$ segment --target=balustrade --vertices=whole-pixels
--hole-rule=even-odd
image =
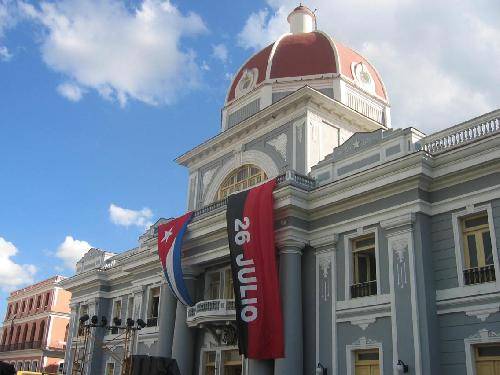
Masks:
[[[485,118],[484,116],[478,119],[472,120],[426,137],[421,140],[422,149],[431,154],[439,153],[455,147],[461,145],[480,139],[484,138],[494,133],[500,132],[500,111],[495,111]]]

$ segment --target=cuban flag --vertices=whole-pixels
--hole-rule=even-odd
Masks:
[[[193,214],[192,212],[189,212],[178,218],[172,220],[164,224],[159,225],[158,230],[158,253],[166,279],[171,290],[178,300],[186,306],[192,306],[194,305],[185,284],[182,270],[181,261],[182,242],[184,234]]]

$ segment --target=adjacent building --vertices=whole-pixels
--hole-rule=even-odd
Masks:
[[[59,283],[72,293],[71,318],[65,368],[71,372],[75,351],[82,347],[78,318],[83,315],[141,319],[148,323],[133,341],[133,353],[175,357],[183,375],[273,374],[277,375],[322,374],[323,368],[333,375],[397,374],[438,375],[500,375],[500,284],[498,280],[500,233],[500,109],[428,135],[414,128],[391,129],[389,98],[380,75],[364,57],[316,29],[315,14],[301,5],[289,14],[290,32],[250,58],[234,76],[223,107],[221,132],[178,158],[176,162],[189,169],[188,206],[195,213],[184,240],[183,265],[188,286],[197,303],[188,309],[176,301],[167,287],[157,255],[157,226],[165,220],[161,219],[141,236],[137,247],[116,255],[94,248],[79,261],[75,275]],[[247,360],[238,354],[225,213],[227,195],[245,189],[275,177],[275,230],[285,334],[285,358],[268,361]],[[84,365],[87,374],[118,374],[120,345],[111,352],[101,349],[118,338],[116,332],[96,329]]]
[[[10,293],[7,302],[7,311],[3,324],[0,345],[0,360],[14,365],[17,370],[43,371],[56,373],[63,362],[70,317],[69,304],[71,293],[62,289],[58,284],[65,278],[61,276],[56,276]]]

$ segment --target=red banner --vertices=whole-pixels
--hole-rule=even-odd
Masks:
[[[276,183],[274,179],[266,183],[247,191],[229,196],[226,215],[235,298],[240,353],[248,358],[259,359],[283,358],[284,353],[283,324],[276,259],[276,251],[274,237],[273,192]]]

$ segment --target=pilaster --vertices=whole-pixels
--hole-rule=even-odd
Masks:
[[[310,245],[315,249],[315,302],[315,337],[316,341],[315,354],[315,365],[320,364],[329,370],[332,375],[337,373],[337,357],[336,352],[337,344],[336,321],[336,282],[334,269],[336,264],[336,253],[338,238],[338,234],[332,234],[319,238],[311,239]]]
[[[388,242],[389,270],[389,278],[391,293],[391,303],[393,354],[393,365],[400,360],[409,365],[409,374],[421,375],[421,355],[416,277],[414,246],[414,238],[413,234],[415,218],[415,214],[406,214],[381,222],[381,226],[386,232]],[[398,371],[394,369],[394,375]]]

